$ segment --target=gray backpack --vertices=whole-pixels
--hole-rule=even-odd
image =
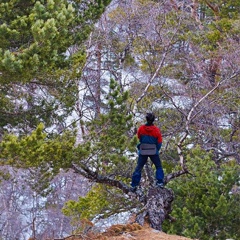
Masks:
[[[147,144],[144,143],[140,144],[140,154],[143,155],[155,155],[157,151],[156,144]]]

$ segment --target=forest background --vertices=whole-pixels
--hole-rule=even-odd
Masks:
[[[136,148],[137,140],[135,135],[137,127],[145,121],[145,112],[153,111],[157,117],[155,123],[162,129],[163,139],[161,158],[166,176],[167,188],[173,190],[174,198],[170,221],[164,220],[162,231],[200,239],[240,239],[240,193],[239,189],[240,181],[240,27],[240,2],[236,0],[124,0],[77,0],[73,1],[57,0],[1,0],[0,7],[0,160],[1,165],[0,214],[0,239],[25,239],[30,236],[39,239],[63,237],[74,232],[86,231],[88,221],[98,221],[122,213],[137,213],[142,207],[138,200],[127,194],[131,175],[137,159]],[[152,181],[146,169],[142,181],[142,187],[147,188]]]

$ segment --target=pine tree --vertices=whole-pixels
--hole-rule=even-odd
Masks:
[[[172,215],[177,220],[170,224],[165,223],[164,230],[168,232],[186,236],[192,238],[203,239],[225,239],[229,238],[238,239],[240,235],[239,229],[240,209],[238,202],[240,198],[240,192],[234,192],[233,189],[239,187],[239,183],[240,169],[238,164],[234,161],[218,166],[212,159],[211,153],[210,155],[200,149],[194,149],[188,159],[188,168],[190,174],[182,176],[169,184],[169,185],[173,190],[176,197],[174,201]]]
[[[50,127],[63,128],[65,119],[70,115],[74,105],[78,96],[78,80],[85,62],[85,49],[84,42],[89,35],[95,23],[103,12],[110,1],[79,1],[53,0],[43,1],[12,0],[8,1],[1,1],[0,6],[0,101],[0,113],[1,111],[0,124],[1,127],[11,126],[20,132],[26,133],[35,128],[40,122],[44,122],[45,127]]]

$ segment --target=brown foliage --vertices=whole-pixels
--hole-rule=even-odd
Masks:
[[[151,228],[147,225],[144,225],[143,227],[136,223],[132,224],[128,224],[124,225],[119,224],[115,225],[112,226],[103,233],[101,234],[88,233],[87,235],[73,235],[61,240],[191,240],[191,239],[179,236],[173,235],[169,235]]]

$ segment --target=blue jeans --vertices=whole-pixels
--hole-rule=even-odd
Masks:
[[[158,183],[163,183],[164,175],[164,174],[161,163],[159,155],[149,155],[151,156],[145,155],[141,155],[139,154],[137,165],[134,172],[133,171],[131,186],[134,187],[138,186],[140,182],[141,178],[141,173],[143,168],[147,161],[148,157],[150,157],[151,161],[152,161],[156,168],[156,178]]]

